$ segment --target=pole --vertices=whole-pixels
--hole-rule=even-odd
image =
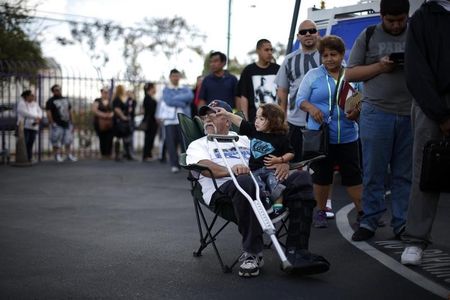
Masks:
[[[296,29],[298,18],[301,1],[302,0],[296,0],[294,9],[290,32],[288,41],[286,54],[288,54],[292,51],[293,41]]]
[[[229,0],[228,3],[228,23],[227,40],[227,65],[229,65],[230,55],[230,48],[231,30],[231,12],[232,0]]]

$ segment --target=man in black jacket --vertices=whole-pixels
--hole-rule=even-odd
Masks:
[[[414,98],[412,109],[412,117],[414,134],[413,163],[413,175],[405,234],[403,236],[406,246],[401,258],[402,264],[419,265],[422,260],[423,251],[430,242],[430,235],[434,218],[436,214],[439,197],[439,193],[422,192],[419,187],[424,145],[430,140],[440,139],[444,136],[450,137],[450,57],[447,52],[450,47],[450,36],[448,32],[450,25],[450,0],[432,0],[424,3],[411,19],[407,39],[405,57],[405,68],[407,85]]]

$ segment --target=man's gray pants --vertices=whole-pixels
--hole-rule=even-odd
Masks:
[[[428,192],[422,192],[419,186],[423,157],[423,150],[425,145],[428,141],[442,138],[442,133],[438,123],[428,118],[417,104],[413,101],[411,117],[414,135],[413,156],[413,171],[412,184],[410,196],[405,234],[403,236],[403,241],[408,245],[420,246],[424,250],[431,241],[431,233],[432,227],[436,214],[440,193]]]

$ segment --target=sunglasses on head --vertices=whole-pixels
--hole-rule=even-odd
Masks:
[[[301,35],[305,35],[309,32],[310,34],[314,34],[317,33],[317,29],[315,28],[311,28],[309,29],[305,29],[299,30],[299,34]]]

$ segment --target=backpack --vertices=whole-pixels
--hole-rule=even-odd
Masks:
[[[377,25],[370,25],[372,26],[368,26],[366,29],[365,45],[366,53],[369,49],[368,48],[369,42],[374,33],[376,26]]]

